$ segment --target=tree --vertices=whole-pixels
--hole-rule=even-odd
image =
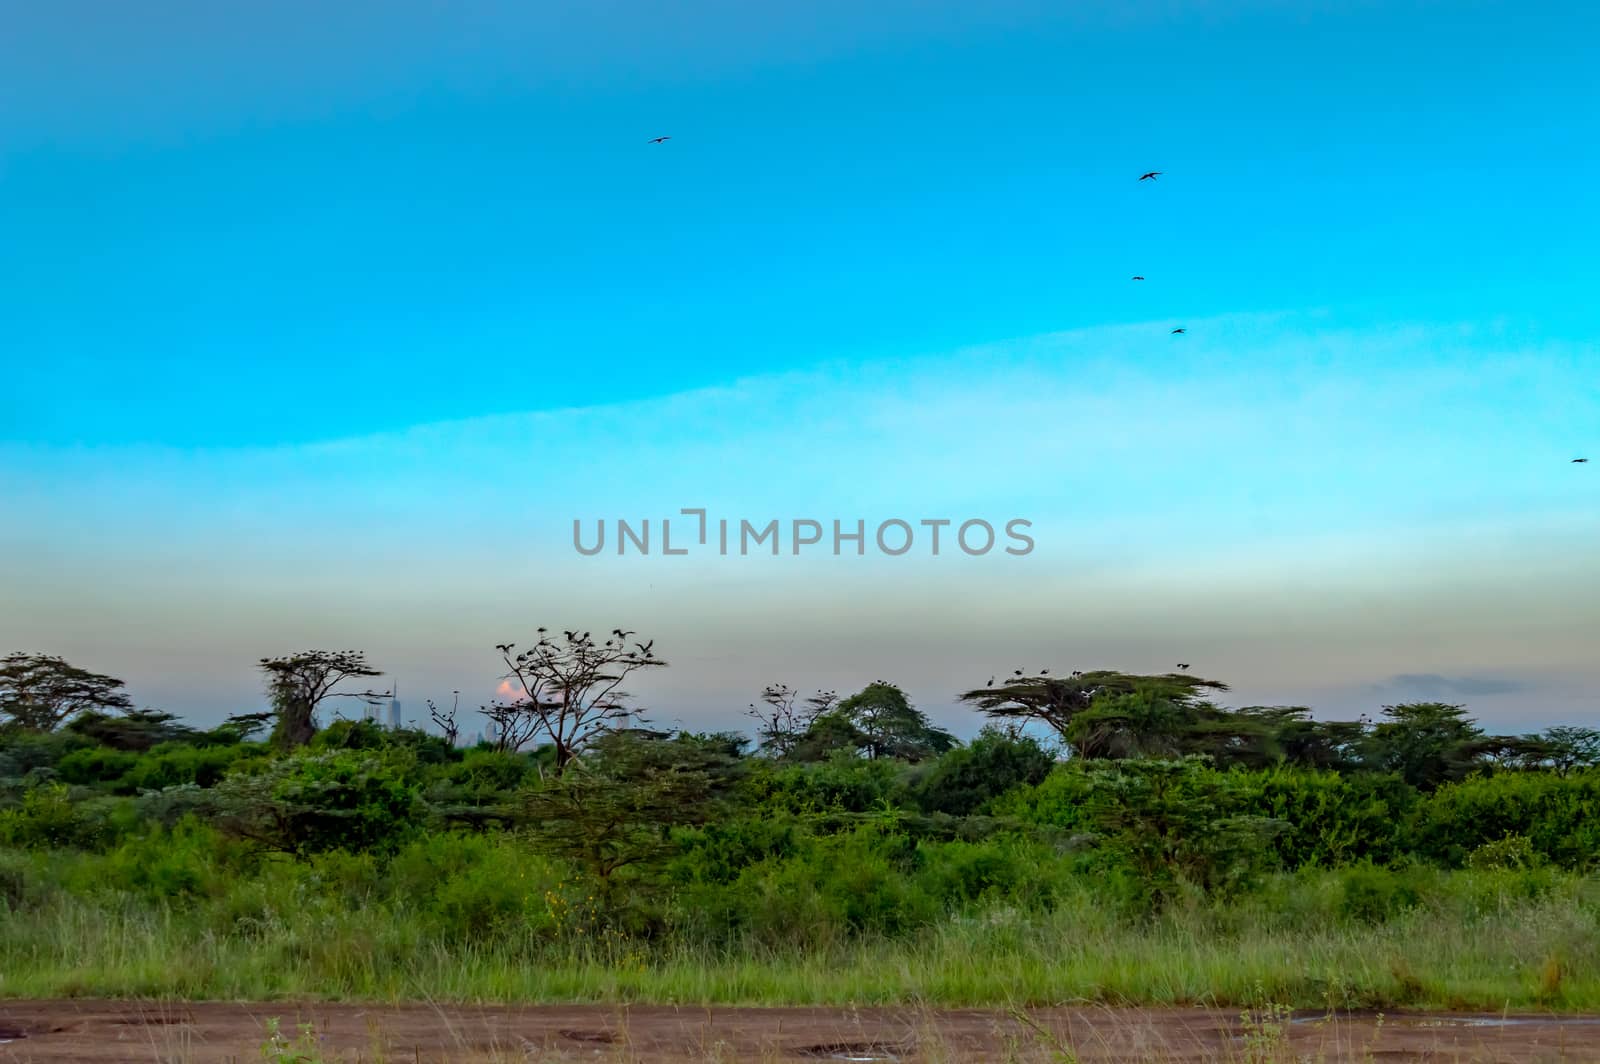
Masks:
[[[307,744],[318,728],[316,714],[323,701],[338,697],[374,698],[379,696],[371,691],[339,691],[338,685],[350,679],[380,676],[383,672],[368,665],[363,652],[351,650],[339,651],[311,650],[284,657],[260,659],[260,668],[268,677],[269,691],[277,721],[274,737],[281,746],[291,749]]]
[[[860,692],[840,702],[835,712],[859,731],[862,737],[860,745],[871,759],[894,758],[913,762],[928,759],[956,746],[954,735],[932,724],[925,714],[915,709],[901,688],[883,681],[875,681]]]
[[[1366,740],[1366,760],[1371,767],[1399,774],[1408,784],[1425,790],[1463,778],[1471,772],[1483,754],[1496,745],[1467,715],[1462,705],[1429,702],[1383,706],[1384,720],[1373,726]]]
[[[1110,670],[1099,670],[1060,677],[1044,674],[1018,676],[997,686],[988,686],[963,693],[958,700],[971,704],[994,721],[1040,722],[1050,728],[1075,753],[1085,755],[1074,735],[1074,721],[1098,702],[1106,710],[1109,698],[1139,692],[1152,703],[1142,709],[1134,703],[1124,703],[1122,711],[1158,713],[1170,708],[1154,705],[1156,698],[1168,703],[1190,703],[1198,700],[1203,691],[1227,691],[1227,684],[1186,674],[1136,675]],[[1115,729],[1107,730],[1103,719],[1099,728],[1084,727],[1081,738],[1092,745],[1098,742],[1111,746]]]
[[[1346,771],[1359,766],[1366,727],[1358,721],[1320,721],[1310,718],[1310,710],[1304,707],[1269,706],[1241,708],[1238,713],[1255,719],[1266,730],[1272,754],[1285,763],[1315,769]]]
[[[201,733],[177,723],[175,715],[161,711],[139,708],[118,716],[98,711],[83,712],[67,724],[67,729],[92,739],[104,746],[123,751],[146,751],[159,743],[175,741],[194,742],[201,738]]]
[[[405,776],[412,762],[402,755],[387,755],[381,751],[340,749],[319,752],[301,751],[265,762],[251,771],[229,773],[214,790],[214,814],[222,830],[279,852],[300,854],[342,848],[352,851],[390,848],[415,828],[420,795],[417,786]]]
[[[1265,864],[1271,839],[1288,827],[1281,819],[1230,812],[1244,805],[1239,795],[1248,785],[1234,773],[1216,771],[1203,756],[1168,760],[1093,761],[1082,766],[1088,787],[1081,806],[1086,820],[1100,830],[1110,852],[1125,860],[1158,905],[1172,896],[1182,881],[1210,890],[1228,890],[1244,883]]]
[[[664,667],[668,664],[653,653],[653,641],[628,643],[635,633],[615,628],[603,643],[596,643],[590,632],[565,631],[563,641],[552,640],[541,627],[535,645],[513,656],[514,643],[497,646],[509,670],[503,679],[511,686],[514,700],[485,707],[480,711],[496,724],[496,749],[515,752],[532,739],[543,739],[554,747],[556,773],[563,773],[584,745],[599,736],[645,718],[628,709],[628,694],[619,687],[630,674],[642,669]]]
[[[456,745],[459,734],[459,726],[457,720],[457,715],[459,707],[459,691],[455,691],[451,708],[447,711],[442,710],[429,698],[426,703],[432,722],[440,728],[446,741],[452,748]]]
[[[790,747],[784,757],[786,761],[811,763],[829,760],[835,752],[846,751],[855,757],[867,742],[867,737],[846,714],[835,708],[814,718],[806,730]]]
[[[1561,776],[1565,776],[1572,770],[1600,765],[1600,730],[1573,726],[1555,726],[1540,734],[1522,737],[1531,750],[1530,767],[1547,766]]]
[[[760,697],[764,710],[752,702],[746,714],[758,722],[757,740],[760,750],[779,759],[790,755],[818,718],[831,711],[839,700],[835,692],[819,690],[797,705],[799,693],[783,684],[767,685]]]
[[[1054,765],[1054,757],[1033,738],[1009,735],[1002,729],[989,724],[970,745],[948,751],[932,763],[915,787],[917,804],[926,812],[964,817],[975,814],[990,800],[1018,786],[1038,784],[1046,778]]]
[[[744,767],[738,754],[746,741],[740,736],[681,734],[669,737],[637,730],[601,734],[592,741],[592,756],[571,763],[571,770],[543,781],[524,795],[528,837],[538,849],[579,863],[609,891],[618,871],[652,865],[673,851],[671,828],[706,824],[721,811]]]
[[[79,714],[91,711],[108,712],[132,710],[132,702],[122,689],[125,685],[121,680],[75,667],[58,656],[15,652],[0,660],[0,726],[45,732],[52,731]]]
[[[270,711],[232,714],[214,731],[218,736],[229,738],[236,743],[250,741],[252,737],[270,727],[276,719],[276,714]]]

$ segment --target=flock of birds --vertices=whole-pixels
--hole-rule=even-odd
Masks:
[[[1164,171],[1149,171],[1140,175],[1138,182],[1154,181],[1163,175]],[[648,143],[654,145],[662,144],[672,139],[672,136],[664,135],[649,139]],[[1571,458],[1571,464],[1587,464],[1590,460],[1586,457]],[[1186,335],[1186,327],[1176,327],[1171,330],[1172,335]],[[1179,663],[1174,667],[1185,672],[1191,667],[1189,663]],[[1147,279],[1142,275],[1135,275],[1130,279],[1135,282],[1142,282]],[[1014,677],[1023,677],[1023,669],[1014,671]],[[993,687],[996,677],[991,677],[986,686]],[[1042,676],[1048,675],[1049,669],[1042,669],[1038,675]],[[1080,672],[1073,672],[1073,676],[1081,676]]]
[[[1186,671],[1191,668],[1191,663],[1178,663],[1175,667],[1181,671]],[[1050,671],[1047,667],[1040,670],[1037,675],[1041,677],[1049,676]],[[1018,669],[1013,672],[1013,678],[1023,678],[1024,670]],[[996,681],[996,676],[991,676],[985,687],[992,688]],[[1070,674],[1074,679],[1084,675],[1081,671],[1075,670]]]

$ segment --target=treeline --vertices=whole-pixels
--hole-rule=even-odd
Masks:
[[[577,631],[500,651],[523,696],[486,708],[495,738],[466,749],[456,742],[454,711],[432,710],[445,735],[342,718],[322,727],[316,718],[345,682],[379,675],[358,652],[313,652],[262,661],[276,709],[198,730],[163,712],[133,709],[119,682],[44,656],[11,655],[0,666],[0,845],[25,854],[80,853],[112,861],[93,887],[172,897],[223,890],[218,877],[259,876],[271,864],[359,854],[378,877],[442,854],[524,853],[557,882],[580,885],[596,924],[648,937],[687,932],[718,940],[754,929],[773,937],[805,905],[824,906],[839,933],[898,932],[990,904],[1048,907],[1071,884],[1103,892],[1121,911],[1151,913],[1185,896],[1236,897],[1283,873],[1353,868],[1351,913],[1405,903],[1402,881],[1420,868],[1589,873],[1600,851],[1600,733],[1568,727],[1517,737],[1486,735],[1458,705],[1428,703],[1388,706],[1374,722],[1325,722],[1296,707],[1226,709],[1212,699],[1225,685],[1183,673],[1143,676],[1112,672],[1013,674],[960,696],[989,720],[970,744],[933,725],[894,684],[879,681],[848,697],[770,686],[750,709],[757,736],[653,731],[617,692],[628,673],[666,665],[646,643],[619,629],[603,642]],[[439,888],[453,891],[473,934],[531,917],[526,893],[438,864]],[[0,865],[0,900],[15,907],[36,903],[47,859]]]

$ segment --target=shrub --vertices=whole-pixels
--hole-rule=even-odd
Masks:
[[[306,853],[338,848],[359,849],[390,849],[414,830],[419,797],[416,785],[405,778],[405,768],[377,754],[353,749],[318,753],[300,753],[267,762],[258,772],[232,773],[217,787],[218,823],[233,834],[285,852]]]

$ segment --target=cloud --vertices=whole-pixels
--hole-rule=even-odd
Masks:
[[[1375,692],[1397,692],[1426,697],[1472,697],[1524,693],[1535,689],[1537,685],[1526,681],[1506,677],[1484,676],[1447,676],[1435,673],[1405,673],[1392,676],[1374,688]]]

